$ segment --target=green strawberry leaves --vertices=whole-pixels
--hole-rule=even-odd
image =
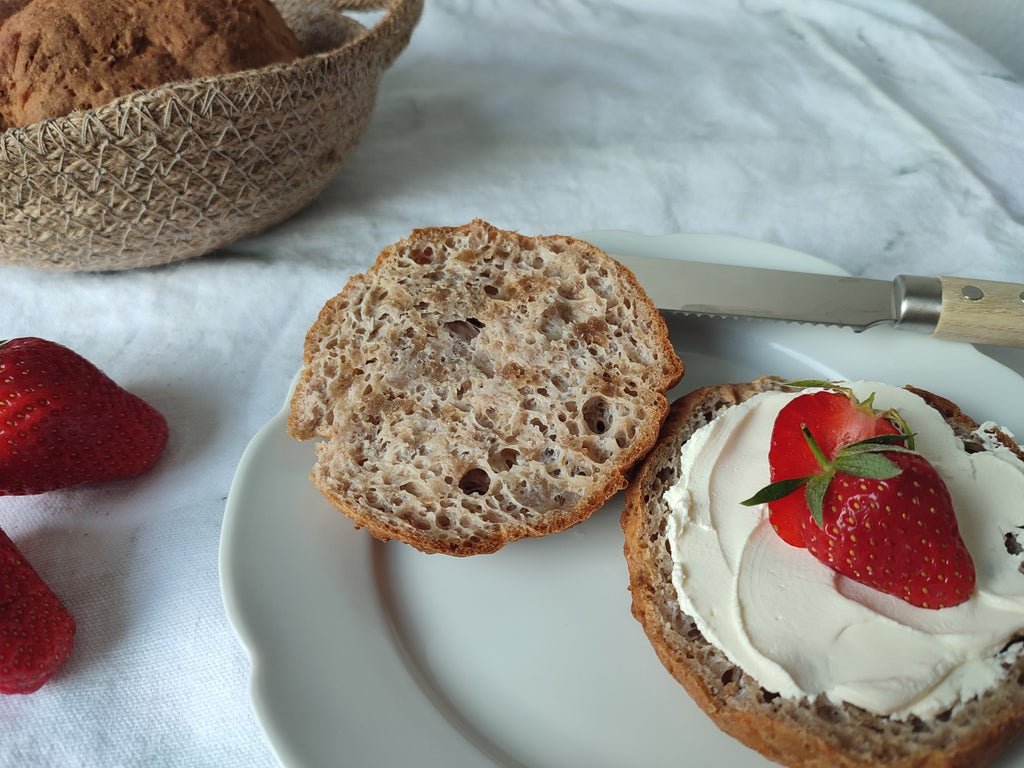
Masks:
[[[906,445],[914,435],[906,433],[880,435],[843,446],[832,461],[824,455],[806,424],[802,430],[809,447],[822,468],[821,472],[797,478],[788,478],[771,483],[741,503],[746,506],[754,506],[778,500],[804,487],[805,499],[815,521],[819,528],[823,523],[823,500],[829,486],[838,471],[859,478],[884,480],[897,476],[901,471],[894,462],[887,458],[883,453],[900,452],[913,453]]]

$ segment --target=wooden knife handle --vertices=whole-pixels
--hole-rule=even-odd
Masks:
[[[1018,347],[1024,347],[1024,284],[980,280],[944,276],[939,278],[942,287],[940,316],[931,335],[935,337],[968,342]]]

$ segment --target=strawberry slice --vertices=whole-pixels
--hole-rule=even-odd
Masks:
[[[901,444],[911,437],[902,431],[881,434],[840,445],[830,457],[819,443],[817,425],[803,424],[800,428],[804,444],[817,465],[808,473],[798,464],[801,474],[777,479],[743,503],[747,505],[773,504],[797,494],[806,512],[787,507],[787,533],[792,537],[794,524],[799,531],[800,545],[833,570],[865,585],[900,598],[917,607],[938,609],[966,602],[975,589],[976,577],[973,561],[961,537],[950,494],[941,477],[924,457]],[[802,395],[794,403],[815,395]]]
[[[842,446],[885,434],[900,434],[905,426],[899,416],[891,411],[875,412],[871,401],[858,401],[848,389],[837,388],[808,393],[792,400],[780,411],[774,424],[769,451],[770,478],[772,482],[811,475],[819,472],[819,465],[802,432],[805,425],[813,425],[815,441],[827,458],[833,460]],[[803,493],[798,490],[769,504],[769,519],[778,534],[788,543],[803,548],[802,524],[810,514]],[[827,384],[822,382],[796,382],[803,387]]]
[[[137,396],[127,392],[86,359],[64,346],[31,336],[0,343],[0,496],[35,494],[82,483],[136,475],[151,468],[159,458],[168,439],[168,426],[162,414]]]
[[[0,529],[0,694],[32,693],[41,687],[67,659],[71,654],[76,626],[73,618],[58,598],[21,554],[11,539]]]

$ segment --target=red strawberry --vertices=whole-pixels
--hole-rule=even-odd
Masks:
[[[884,455],[896,466],[898,474],[888,478],[872,479],[836,472],[824,495],[821,523],[806,517],[802,524],[805,546],[817,558],[838,572],[866,585],[901,598],[918,607],[936,609],[956,605],[967,600],[974,590],[976,577],[971,556],[961,538],[950,495],[944,483],[927,460],[918,453],[900,452]]]
[[[775,481],[812,475],[821,469],[802,432],[804,425],[813,425],[814,438],[827,458],[832,461],[842,446],[882,434],[896,434],[902,431],[898,415],[891,412],[880,413],[874,410],[870,400],[863,402],[856,400],[848,390],[839,388],[805,394],[793,399],[780,411],[774,424],[769,452],[770,480]],[[802,492],[797,491],[769,504],[769,519],[778,534],[790,545],[804,547],[801,522],[808,517],[809,511]]]
[[[797,493],[806,512],[801,513],[791,506],[787,523],[798,519],[800,543],[821,562],[856,581],[901,598],[918,607],[939,609],[965,602],[974,590],[976,577],[972,559],[960,535],[950,495],[942,479],[924,457],[899,444],[911,437],[903,432],[880,434],[839,446],[830,457],[818,442],[818,424],[801,425],[805,445],[817,464],[810,473],[801,465],[796,476],[781,477],[743,503],[750,505],[766,503],[770,506]]]
[[[64,346],[37,338],[22,338],[0,343],[0,496],[40,493],[72,485],[134,475],[153,467],[161,454],[169,435],[164,415],[138,397],[124,390],[90,362]]]
[[[73,618],[58,598],[23,557],[9,537],[0,529],[0,694],[30,693],[40,688],[68,658],[71,654],[76,626]]]

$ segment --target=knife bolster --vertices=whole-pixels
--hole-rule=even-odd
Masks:
[[[907,275],[898,275],[893,282],[893,299],[892,314],[895,326],[903,330],[909,330],[929,334],[934,333],[942,311],[943,295],[942,284],[939,278]]]

